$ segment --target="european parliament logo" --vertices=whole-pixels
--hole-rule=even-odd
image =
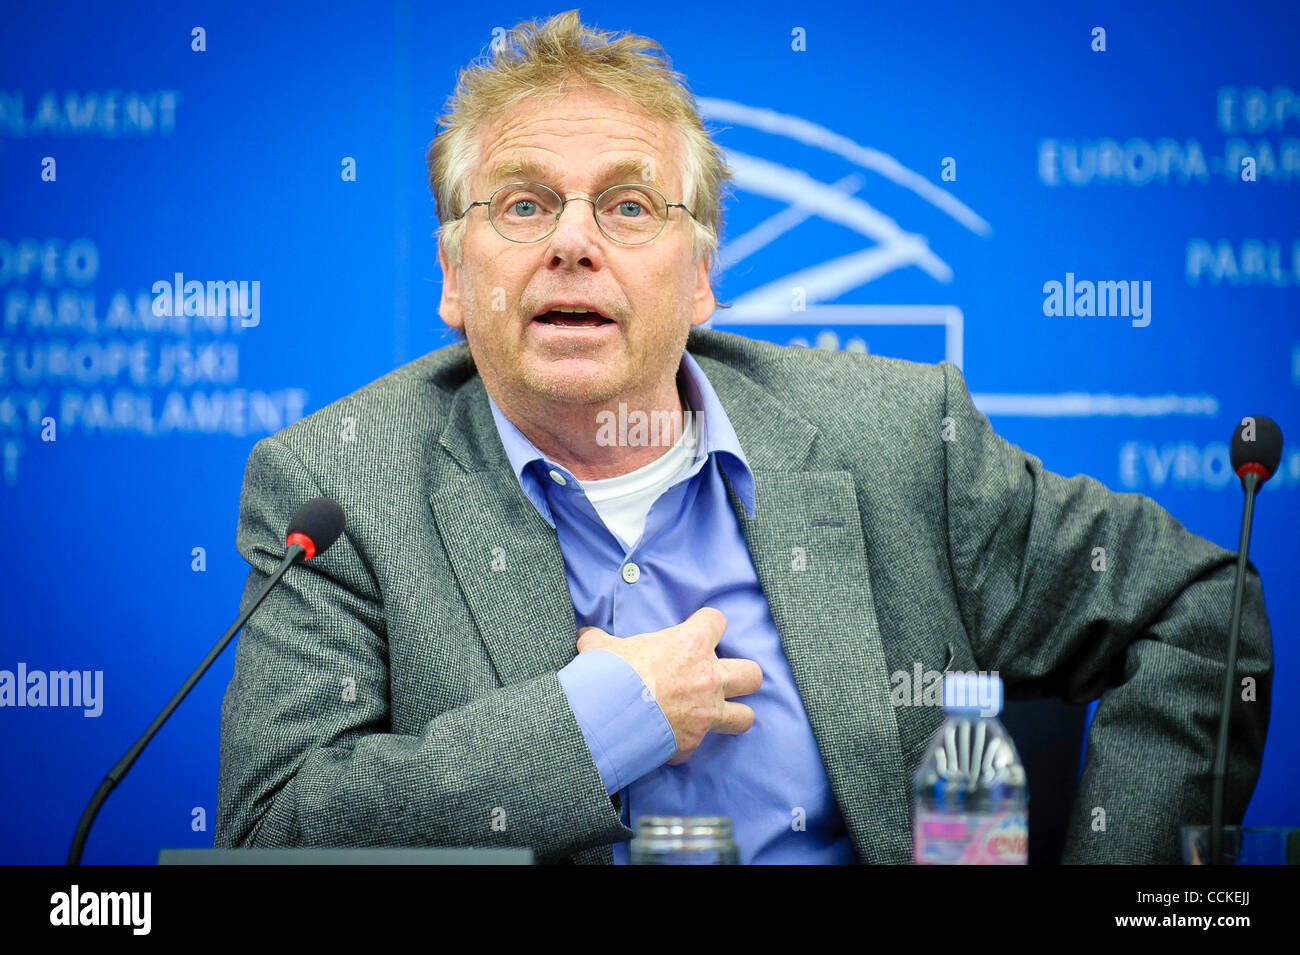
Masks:
[[[855,170],[833,182],[826,182],[799,167],[732,146],[726,133],[720,136],[738,191],[778,203],[778,210],[725,242],[719,250],[720,266],[728,274],[763,249],[781,244],[800,248],[799,227],[815,218],[847,229],[862,245],[749,288],[733,300],[731,308],[714,316],[714,324],[790,344],[868,351],[868,338],[883,329],[929,327],[941,332],[940,354],[915,354],[916,360],[947,360],[961,368],[963,356],[963,314],[955,304],[848,304],[839,300],[896,271],[913,267],[942,285],[953,281],[953,267],[931,246],[927,237],[908,229],[860,195],[868,174],[880,176],[946,214],[959,227],[983,238],[992,234],[991,224],[953,195],[883,151],[859,143],[809,119],[722,99],[700,98],[698,107],[706,120],[765,134],[751,140],[761,150],[776,136],[783,145],[794,143],[819,152],[814,162],[829,157],[849,163]],[[784,326],[794,326],[803,333],[781,335]]]
[[[873,175],[942,213],[939,220],[982,240],[992,238],[992,224],[953,194],[883,150],[862,143],[807,118],[725,99],[701,97],[698,101],[702,117],[722,127],[717,137],[733,170],[741,210],[753,198],[777,209],[755,223],[746,220],[739,234],[726,238],[719,251],[720,266],[729,282],[760,273],[748,261],[765,250],[781,249],[784,260],[800,262],[793,272],[764,280],[733,297],[731,308],[715,312],[711,324],[779,343],[886,354],[922,361],[946,360],[962,369],[966,323],[959,304],[941,301],[955,271],[926,235],[908,227],[858,194]],[[985,414],[1045,418],[1216,416],[1220,402],[1212,395],[1113,395],[1081,390],[1050,394],[976,393],[971,396]],[[889,304],[853,304],[847,301],[892,273],[913,269],[937,283],[935,300]],[[847,252],[841,238],[831,245],[807,241],[798,231],[814,220],[842,227],[852,235]],[[1069,299],[1060,314],[1096,314],[1084,293],[1094,282],[1074,283],[1067,275]],[[1132,302],[1145,313],[1132,324],[1141,328],[1150,322],[1150,282],[1139,285]],[[848,163],[852,172],[827,182],[807,170]],[[931,329],[937,342],[899,335],[904,329]],[[1103,292],[1130,291],[1131,282],[1096,282]],[[809,263],[800,259],[830,248],[829,258]],[[1054,283],[1044,285],[1046,315]],[[1129,315],[1128,301],[1117,314]],[[791,155],[807,158],[796,165]]]

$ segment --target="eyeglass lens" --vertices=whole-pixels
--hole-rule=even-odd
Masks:
[[[492,223],[504,237],[520,241],[534,241],[543,237],[553,230],[563,205],[561,198],[551,188],[535,183],[522,183],[504,186],[493,196],[489,211]],[[595,200],[600,204],[595,209],[596,219],[602,230],[613,240],[635,244],[654,238],[662,228],[667,218],[667,206],[663,197],[651,189],[630,184],[615,187],[605,192]]]

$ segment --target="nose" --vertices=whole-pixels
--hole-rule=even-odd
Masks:
[[[570,196],[556,224],[555,230],[548,239],[548,265],[553,268],[571,268],[580,266],[590,269],[603,268],[602,234],[594,218],[594,201],[586,197]]]

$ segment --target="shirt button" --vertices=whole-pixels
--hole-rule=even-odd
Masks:
[[[555,469],[551,469],[549,472],[549,476],[559,485],[564,486],[567,484],[566,478]]]
[[[634,583],[640,578],[640,570],[637,564],[629,562],[622,566],[622,576],[625,581],[629,583]]]

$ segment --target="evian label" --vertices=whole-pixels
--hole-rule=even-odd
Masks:
[[[914,832],[914,863],[919,864],[963,864],[974,865],[1027,864],[1028,835],[1027,812],[1017,811],[989,814],[957,813],[942,813],[918,808],[915,813]]]

